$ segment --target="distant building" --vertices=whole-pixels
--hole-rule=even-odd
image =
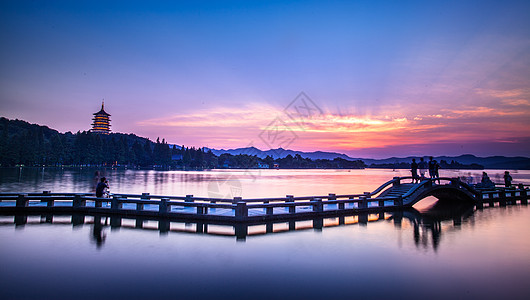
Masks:
[[[102,106],[100,111],[99,112],[92,114],[94,115],[91,132],[95,133],[104,134],[109,134],[111,131],[110,126],[110,118],[109,118],[111,115],[104,111],[104,102],[102,102]]]

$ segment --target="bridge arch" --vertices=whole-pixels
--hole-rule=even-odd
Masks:
[[[426,179],[418,183],[404,183],[404,181],[411,180],[412,182],[412,177],[395,177],[394,179],[384,184],[371,194],[373,195],[378,194],[376,198],[395,197],[401,198],[404,206],[411,206],[429,196],[432,196],[441,201],[448,202],[452,202],[456,201],[473,203],[477,200],[478,193],[474,188],[456,178],[448,178]]]
[[[422,189],[420,192],[414,195],[411,195],[411,197],[407,203],[411,206],[427,197],[432,196],[436,198],[440,201],[449,202],[461,202],[474,203],[476,200],[474,194],[467,190],[457,186],[447,185],[434,185],[431,187]]]

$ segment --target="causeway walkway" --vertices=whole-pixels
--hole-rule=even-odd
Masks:
[[[54,193],[47,191],[40,193],[0,193],[0,214],[41,213],[69,213],[113,215],[129,217],[163,218],[200,221],[212,221],[230,223],[273,221],[327,217],[361,213],[376,213],[406,209],[428,196],[433,196],[442,201],[456,201],[471,203],[481,207],[487,205],[528,204],[529,189],[503,188],[496,188],[488,190],[478,190],[456,178],[425,179],[418,183],[412,183],[412,177],[396,177],[371,192],[365,192],[361,194],[306,196],[297,197],[293,195],[277,198],[244,199],[237,197],[230,199],[196,197],[192,195],[180,196],[166,196],[144,193],[140,195],[132,194],[113,194],[111,198],[98,198],[86,193]]]

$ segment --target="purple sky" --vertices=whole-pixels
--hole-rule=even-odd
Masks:
[[[526,156],[530,153],[530,1],[188,1],[147,2],[133,1],[3,1],[0,5],[0,115],[49,126],[63,132],[90,129],[92,113],[98,111],[104,98],[106,110],[112,115],[113,130],[152,138],[162,137],[171,143],[218,148],[235,148],[253,145],[264,150],[281,146],[304,151],[337,151],[356,157],[458,154]]]

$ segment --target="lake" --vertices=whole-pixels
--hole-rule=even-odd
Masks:
[[[530,287],[524,283],[530,275],[530,209],[523,205],[477,209],[465,206],[451,207],[435,203],[435,199],[424,199],[412,211],[370,215],[367,222],[360,222],[356,216],[346,216],[340,226],[337,218],[323,219],[321,226],[314,220],[269,224],[275,229],[266,234],[265,225],[249,226],[246,239],[236,239],[232,226],[209,225],[207,233],[196,233],[199,224],[172,222],[169,233],[160,232],[155,221],[146,222],[142,229],[135,227],[136,219],[124,219],[120,226],[112,226],[112,218],[84,216],[82,222],[73,222],[74,216],[58,215],[47,221],[45,216],[28,216],[27,225],[15,226],[13,216],[0,216],[0,253],[2,260],[0,271],[0,290],[4,299],[263,299],[398,298],[505,298],[526,299],[530,293]],[[292,195],[296,196],[357,193],[371,191],[395,176],[409,176],[409,170],[366,169],[362,170],[259,170],[165,171],[102,170],[110,183],[112,193],[148,193],[160,195],[185,195],[253,198]],[[0,169],[0,192],[89,192],[92,187],[94,169]],[[462,170],[442,170],[441,176],[464,176],[478,180],[482,171]],[[514,183],[530,184],[530,171],[513,171]],[[501,182],[503,170],[486,170],[494,181]]]

